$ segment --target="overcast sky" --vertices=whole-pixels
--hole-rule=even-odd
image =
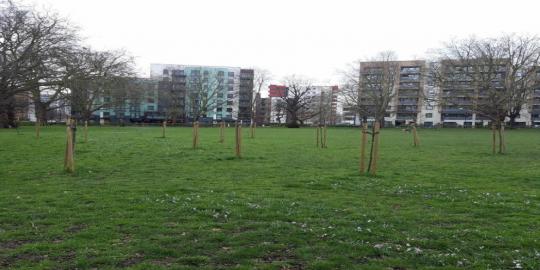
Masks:
[[[303,75],[318,83],[336,83],[339,77],[338,71],[354,60],[365,59],[382,50],[394,50],[401,60],[424,58],[429,49],[441,46],[442,42],[455,38],[467,37],[474,34],[481,37],[509,33],[540,34],[540,0],[505,0],[447,0],[443,1],[397,0],[342,1],[338,0],[316,1],[270,0],[190,0],[186,1],[160,0],[23,0],[23,2],[56,11],[81,28],[86,43],[96,49],[112,49],[123,48],[135,56],[139,72],[148,76],[150,63],[157,63],[257,67],[268,69],[277,83],[284,75],[293,74]]]

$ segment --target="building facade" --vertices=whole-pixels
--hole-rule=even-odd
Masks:
[[[253,83],[254,73],[252,69],[243,69],[234,67],[201,66],[183,65],[151,64],[151,79],[158,81],[158,112],[163,115],[178,122],[189,122],[194,120],[207,121],[233,121],[237,120],[249,122],[251,118]]]

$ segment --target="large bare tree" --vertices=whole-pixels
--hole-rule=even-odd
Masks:
[[[133,74],[133,59],[123,51],[96,51],[86,48],[83,48],[69,56],[67,65],[69,70],[69,75],[66,79],[69,90],[69,98],[71,106],[72,116],[81,120],[89,120],[94,112],[103,109],[108,109],[112,108],[119,103],[125,103],[125,93],[129,87],[129,81]]]
[[[258,68],[254,68],[254,82],[252,94],[251,105],[251,110],[250,137],[254,139],[254,133],[256,122],[256,114],[258,109],[257,106],[260,101],[261,96],[261,92],[267,85],[271,77],[271,73],[267,70]]]
[[[55,14],[47,13],[40,13],[30,8],[18,6],[11,1],[0,1],[0,121],[4,127],[15,125],[15,111],[18,100],[26,100],[30,98],[33,101],[38,119],[45,117],[46,111],[51,110],[51,105],[55,103],[63,90],[62,79],[65,75],[66,70],[61,64],[61,59],[67,52],[71,50],[77,40],[75,28],[70,27],[66,21]],[[48,100],[42,100],[41,96],[44,91],[49,95]]]
[[[306,79],[293,75],[285,78],[285,84],[288,88],[285,96],[281,97],[282,103],[287,114],[286,120],[288,128],[298,128],[304,121],[317,115],[316,105],[314,92],[312,90],[312,85],[310,81]]]
[[[432,75],[442,91],[439,103],[444,106],[457,106],[464,107],[472,113],[490,120],[492,125],[497,131],[499,139],[498,153],[504,153],[506,146],[504,136],[505,121],[508,116],[512,124],[525,107],[534,89],[537,68],[540,63],[540,44],[537,37],[509,35],[503,37],[482,39],[472,38],[452,41],[447,44],[439,52],[438,64],[432,69]],[[464,105],[463,99],[470,101],[470,105]]]
[[[199,121],[201,117],[206,117],[220,105],[226,105],[219,101],[225,100],[226,97],[218,98],[219,93],[224,93],[223,86],[224,88],[224,78],[217,75],[217,73],[208,72],[202,74],[190,76],[187,83],[187,92],[188,108],[190,116],[193,118],[193,121]],[[226,98],[229,99],[235,98],[227,96]],[[227,95],[233,95],[232,93]]]

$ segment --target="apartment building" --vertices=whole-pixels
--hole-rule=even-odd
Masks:
[[[111,122],[115,123],[120,122],[162,121],[165,119],[158,116],[157,111],[159,106],[158,101],[158,86],[157,82],[146,78],[137,78],[123,96],[104,96],[99,98],[97,105],[102,106],[100,110],[95,111],[92,115],[93,120],[102,122]]]
[[[269,124],[270,123],[271,113],[271,99],[269,98],[262,98],[259,92],[255,96],[255,115],[254,120],[256,124],[260,126],[261,125]]]
[[[479,112],[488,102],[490,91],[503,91],[505,87],[505,80],[507,72],[511,72],[503,60],[501,64],[493,63],[484,64],[479,62],[473,62],[466,65],[452,61],[447,60],[440,63],[438,73],[444,79],[440,80],[438,106],[441,113],[440,122],[443,126],[452,127],[460,126],[465,127],[480,127],[489,125],[491,119]],[[515,125],[519,126],[530,126],[532,115],[527,106],[523,106],[518,117],[517,116]],[[509,121],[508,117],[505,121]],[[534,111],[534,104],[532,108]]]
[[[254,71],[250,69],[242,69],[237,67],[181,65],[159,64],[152,64],[150,78],[159,82],[158,112],[170,119],[175,119],[179,122],[186,122],[193,121],[196,116],[200,116],[200,121],[233,121],[237,120],[249,122],[251,118],[251,111]]]
[[[540,127],[540,67],[536,72],[536,81],[534,90],[532,94],[531,103],[531,124],[536,127]]]
[[[393,88],[393,94],[387,108],[385,118],[384,126],[398,126],[408,124],[414,122],[423,125],[431,126],[435,124],[437,115],[435,106],[426,103],[425,94],[432,95],[436,95],[436,89],[426,89],[426,76],[427,68],[426,61],[420,60],[414,60],[412,61],[403,61],[381,62],[373,61],[360,63],[360,73],[362,84],[368,88],[373,87],[377,88],[379,84],[387,84],[389,88]],[[354,109],[345,106],[344,111],[344,117],[345,121],[361,124],[361,118],[353,113]],[[362,98],[363,106],[368,113],[374,109],[373,104],[369,104],[369,98]],[[373,115],[367,115],[368,122],[374,121]]]
[[[337,125],[337,115],[338,101],[339,87],[336,85],[326,86],[328,85],[316,85],[310,87],[307,97],[310,99],[313,104],[310,107],[310,111],[306,114],[313,114],[316,115],[303,122],[306,124],[318,124]]]
[[[288,88],[283,85],[275,85],[271,84],[269,87],[269,92],[268,96],[270,103],[269,105],[271,109],[270,116],[270,123],[279,124],[286,123],[287,117],[285,109],[281,104],[283,103],[283,98],[288,95]]]

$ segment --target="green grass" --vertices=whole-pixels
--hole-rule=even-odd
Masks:
[[[72,175],[62,172],[66,130],[62,127],[43,128],[41,139],[35,140],[32,127],[25,127],[19,135],[13,130],[0,130],[0,268],[30,269],[110,269],[117,268],[150,269],[234,268],[243,269],[421,269],[441,268],[511,269],[520,266],[525,269],[540,269],[540,130],[511,130],[507,132],[508,155],[491,155],[489,130],[419,130],[421,147],[413,148],[411,135],[396,129],[383,129],[381,137],[380,172],[377,178],[358,174],[359,129],[329,129],[328,149],[315,149],[315,129],[258,128],[255,140],[248,137],[248,130],[244,129],[243,159],[234,158],[233,129],[228,129],[225,144],[218,144],[218,129],[201,128],[201,149],[191,150],[191,128],[167,128],[167,139],[160,138],[161,130],[155,127],[91,128],[88,143],[78,143],[76,147],[76,173]]]

